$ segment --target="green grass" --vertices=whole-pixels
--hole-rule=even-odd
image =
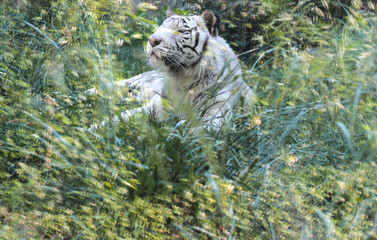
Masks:
[[[37,1],[32,8],[10,8],[7,0],[0,9],[0,239],[31,239],[44,238],[63,239],[373,239],[377,238],[377,174],[376,167],[377,140],[376,17],[374,13],[343,6],[349,15],[330,26],[301,17],[309,12],[303,9],[280,10],[275,1],[262,1],[268,11],[301,20],[293,26],[289,17],[271,22],[263,37],[263,45],[251,55],[243,55],[244,79],[256,92],[250,112],[238,114],[219,131],[191,131],[198,123],[194,120],[178,127],[178,112],[173,110],[169,118],[162,122],[147,116],[141,116],[127,123],[111,123],[96,132],[87,131],[89,126],[128,108],[134,104],[120,100],[127,94],[127,89],[116,91],[102,87],[107,83],[130,77],[149,70],[142,52],[142,46],[164,12],[158,9],[154,18],[146,19],[149,10],[130,11],[129,0],[115,6],[98,1],[94,4]],[[83,92],[93,86],[103,89],[100,95],[88,96]]]

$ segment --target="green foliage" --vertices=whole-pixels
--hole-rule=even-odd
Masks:
[[[252,112],[241,111],[219,131],[205,131],[197,128],[197,120],[193,117],[179,125],[179,111],[172,110],[171,117],[163,122],[141,115],[126,123],[108,123],[96,132],[87,130],[90,125],[114,116],[134,105],[133,101],[123,101],[128,89],[117,91],[104,87],[108,83],[139,74],[149,69],[143,55],[143,45],[154,28],[164,17],[163,3],[134,5],[133,1],[43,1],[22,1],[4,0],[0,5],[0,239],[38,238],[99,239],[298,239],[373,239],[377,237],[376,159],[377,155],[376,96],[377,22],[372,1],[182,1],[187,8],[173,9],[181,14],[199,13],[205,8],[213,8],[220,20],[220,32],[242,56],[245,79],[256,92]],[[101,94],[89,97],[83,91],[95,86]]]

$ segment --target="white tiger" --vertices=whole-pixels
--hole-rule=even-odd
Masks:
[[[149,37],[146,52],[152,67],[156,70],[143,73],[127,80],[116,82],[113,87],[126,87],[140,89],[139,96],[147,102],[144,106],[122,113],[121,117],[124,121],[137,112],[145,112],[163,119],[163,99],[167,98],[172,102],[174,109],[179,109],[186,101],[197,110],[204,124],[210,127],[219,128],[230,116],[239,96],[245,96],[248,102],[252,96],[252,92],[248,85],[242,80],[242,72],[237,57],[224,39],[218,36],[216,26],[216,18],[212,10],[205,10],[201,16],[179,16],[168,9],[167,18],[157,30]],[[91,129],[96,129],[98,125],[93,125]]]

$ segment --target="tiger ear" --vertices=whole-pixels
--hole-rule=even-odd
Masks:
[[[166,17],[169,18],[172,16],[177,14],[174,12],[169,8],[168,10],[167,8]]]
[[[201,16],[204,20],[206,24],[206,26],[210,34],[214,37],[216,37],[218,34],[216,26],[216,20],[217,20],[213,11],[208,9],[204,11]]]

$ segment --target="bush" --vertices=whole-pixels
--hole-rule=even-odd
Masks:
[[[147,238],[218,239],[251,239],[304,238],[355,239],[376,238],[376,214],[377,210],[375,161],[377,152],[376,129],[376,18],[372,1],[242,1],[182,1],[173,9],[181,14],[192,14],[211,7],[219,15],[221,33],[239,53],[256,48],[254,52],[242,54],[245,81],[253,88],[256,94],[252,112],[235,115],[231,122],[219,131],[192,131],[195,120],[180,126],[178,112],[172,111],[170,118],[162,122],[145,115],[121,124],[110,122],[97,132],[88,131],[88,127],[131,107],[134,103],[122,101],[128,89],[117,91],[104,87],[108,83],[149,71],[141,50],[148,36],[164,17],[164,4],[155,0],[155,5],[144,3],[137,6],[131,1],[5,1],[0,6],[0,213],[0,237],[6,239],[26,238],[131,239]],[[99,95],[86,96],[83,91],[94,86],[101,90]]]

